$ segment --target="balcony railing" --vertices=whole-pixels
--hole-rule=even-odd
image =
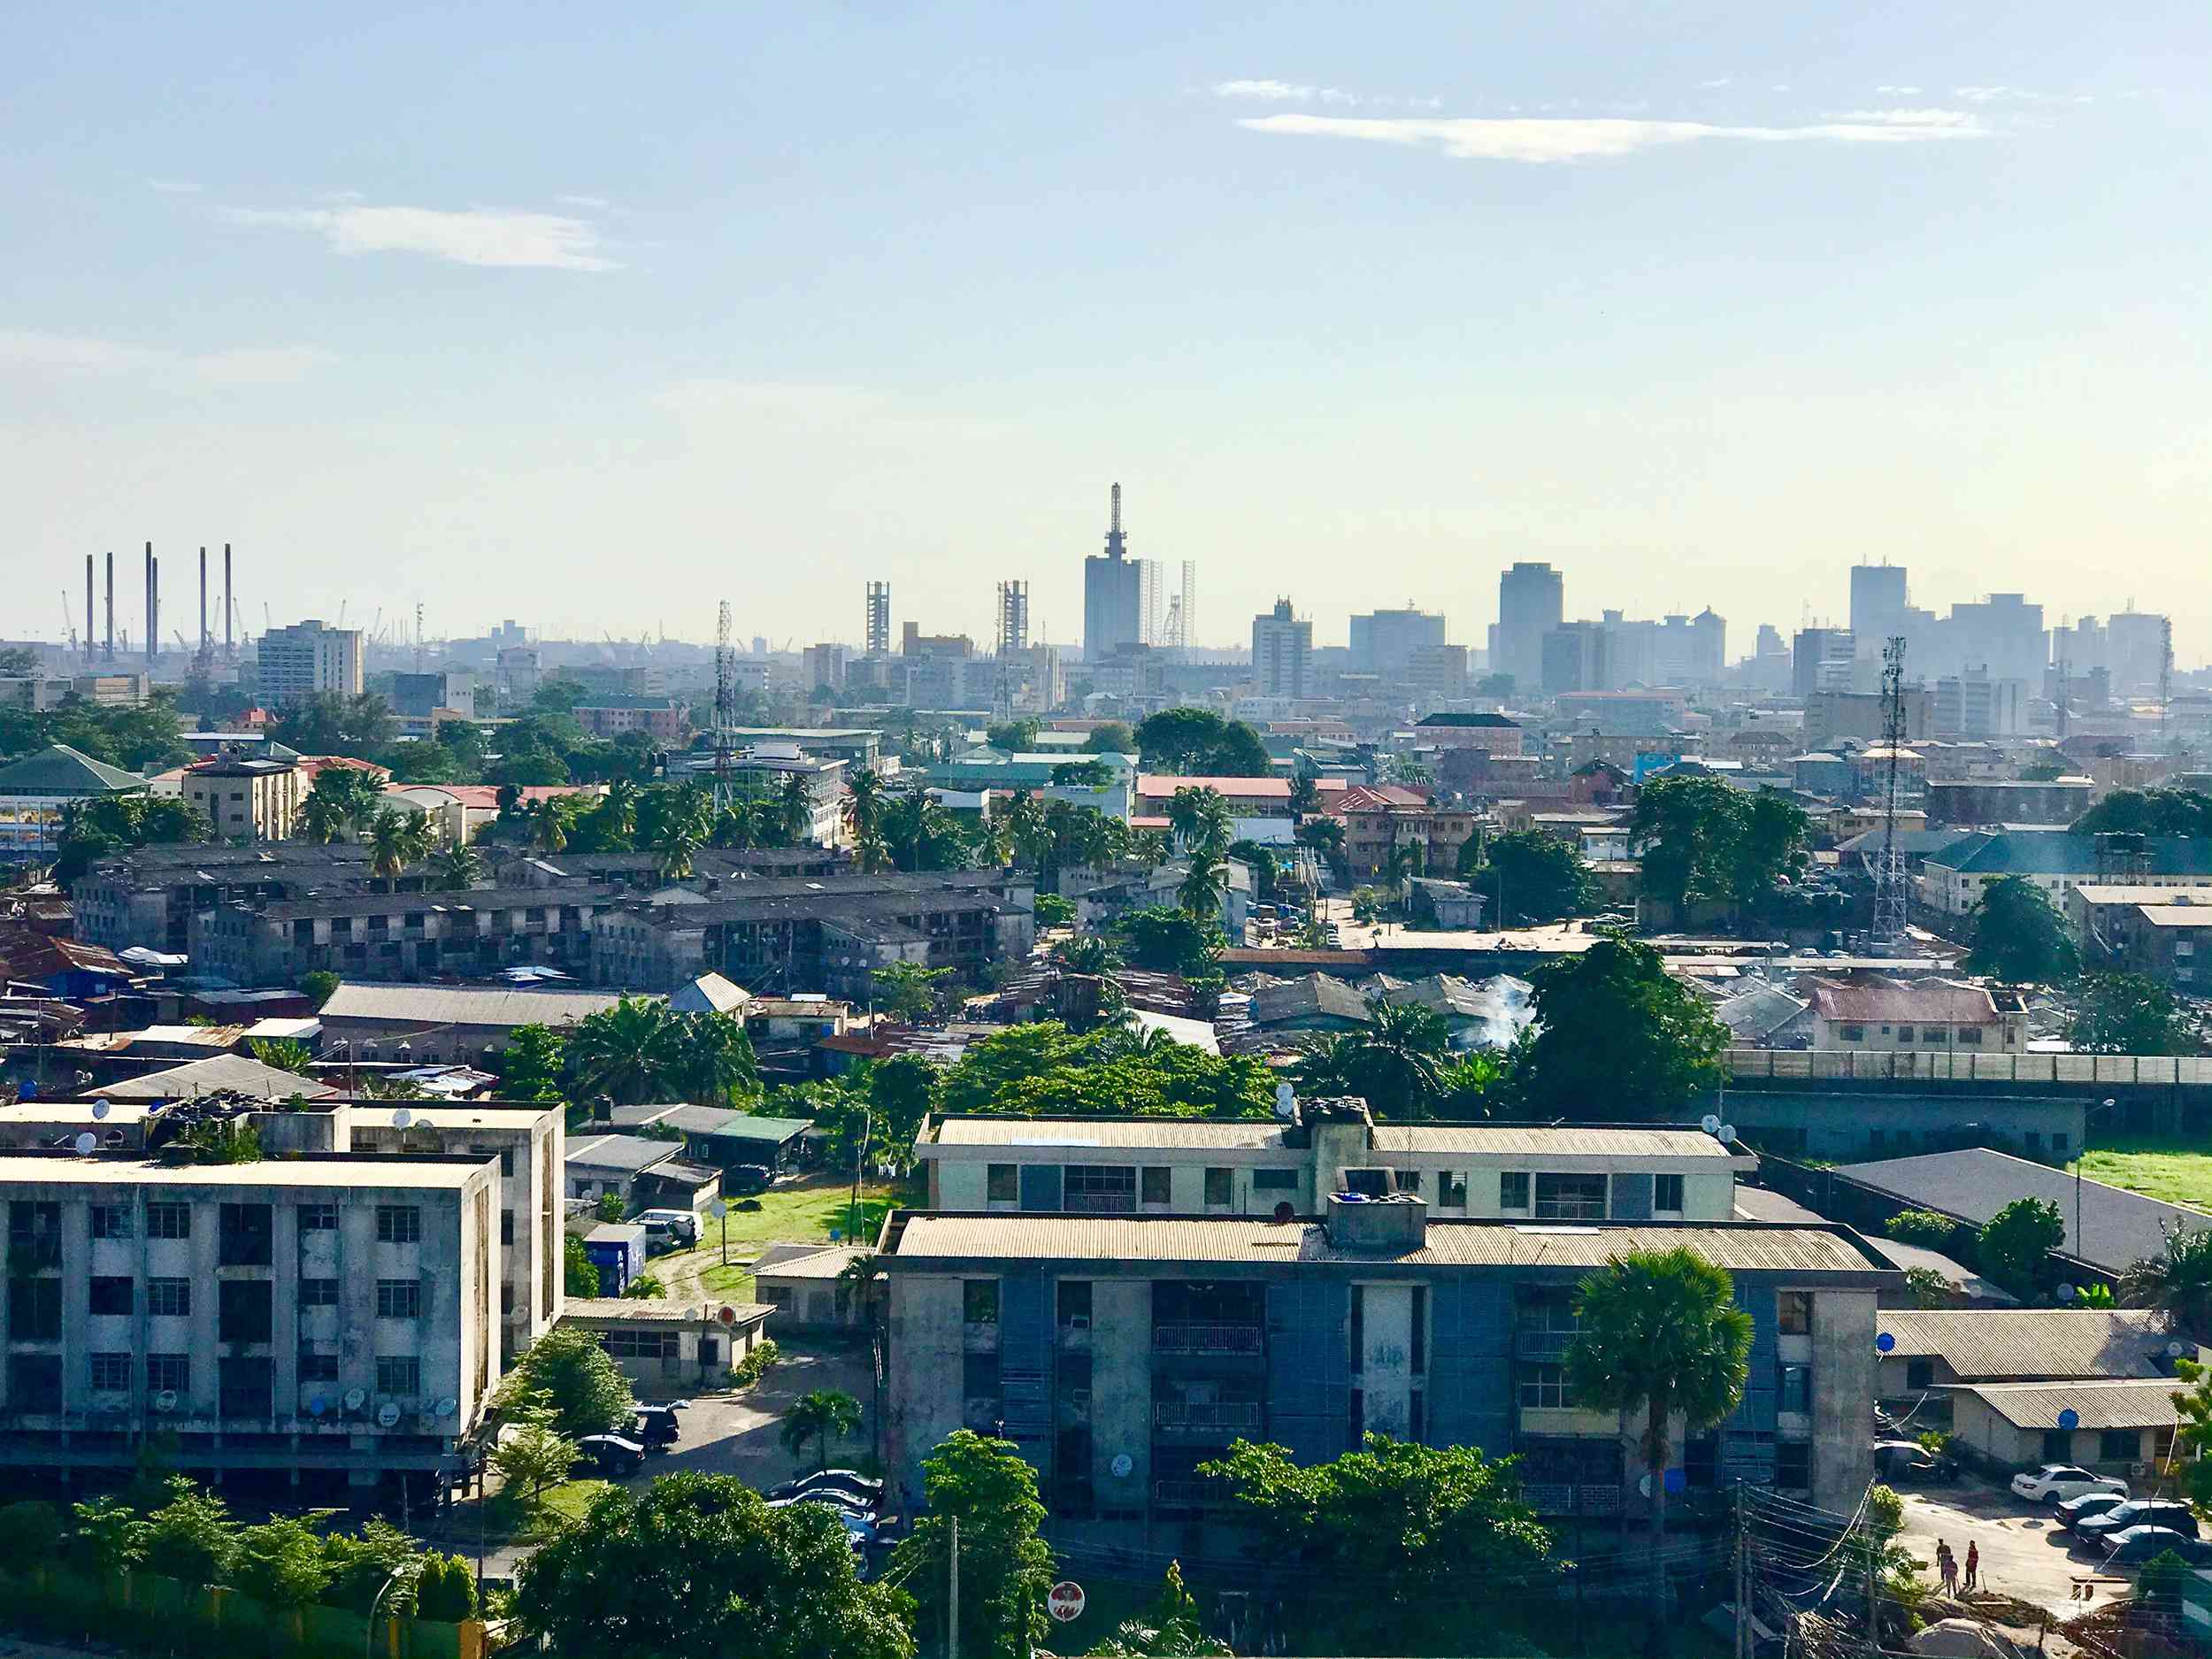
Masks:
[[[1616,1516],[1620,1510],[1622,1488],[1618,1485],[1586,1483],[1578,1486],[1571,1483],[1523,1483],[1522,1496],[1540,1515],[1557,1517],[1578,1514],[1585,1517],[1601,1517]]]
[[[1175,1354],[1258,1355],[1262,1348],[1262,1332],[1257,1325],[1200,1323],[1156,1325],[1154,1335],[1155,1352]]]
[[[1163,1401],[1155,1402],[1154,1419],[1156,1426],[1166,1429],[1242,1432],[1257,1430],[1260,1421],[1260,1408],[1256,1402],[1210,1402]]]
[[[1091,1214],[1110,1214],[1134,1213],[1137,1208],[1134,1194],[1070,1193],[1064,1194],[1062,1207],[1064,1212]]]
[[[1562,1360],[1575,1337],[1575,1332],[1524,1328],[1516,1333],[1515,1349],[1517,1357],[1527,1360],[1556,1362]]]

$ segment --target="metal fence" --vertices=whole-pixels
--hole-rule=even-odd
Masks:
[[[2212,1086],[2212,1057],[2063,1054],[1988,1055],[1955,1052],[1774,1050],[1731,1047],[1725,1056],[1732,1076],[1739,1079],[1924,1081],[1972,1081],[2087,1085]]]

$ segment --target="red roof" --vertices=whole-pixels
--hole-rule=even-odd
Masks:
[[[373,763],[350,757],[336,756],[302,756],[296,764],[311,787],[312,780],[326,768],[343,767],[360,770],[374,774],[380,780],[389,778],[389,770]]]
[[[1907,981],[1880,975],[1860,979],[1809,979],[1798,987],[1809,995],[1817,1018],[1853,1023],[1995,1024],[1999,1018],[1987,988],[1939,978]]]
[[[1325,804],[1325,810],[1333,815],[1358,812],[1386,811],[1395,809],[1421,809],[1430,804],[1429,797],[1418,790],[1394,785],[1369,786],[1354,785],[1345,787],[1335,798]]]
[[[384,792],[391,794],[415,788],[435,788],[452,797],[455,802],[470,810],[493,810],[498,809],[500,787],[485,785],[411,785],[387,781]],[[527,803],[555,796],[596,794],[596,785],[570,785],[566,786],[523,786],[517,790],[519,800]]]

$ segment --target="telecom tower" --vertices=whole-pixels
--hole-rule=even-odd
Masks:
[[[1028,648],[1028,582],[1016,580],[1001,581],[997,586],[995,705],[1001,720],[1011,717],[1018,670],[1018,660]]]
[[[1906,733],[1901,679],[1906,646],[1903,636],[1892,636],[1884,649],[1883,691],[1886,748],[1884,833],[1880,860],[1875,872],[1873,941],[1877,951],[1901,952],[1907,928],[1909,897],[1902,851],[1896,844],[1900,755]]]
[[[865,654],[873,658],[889,656],[891,641],[891,605],[889,583],[881,581],[871,581],[866,584],[865,640]]]
[[[736,746],[734,652],[732,641],[732,613],[728,600],[719,603],[715,661],[716,681],[710,746],[713,757],[713,810],[717,818],[737,803],[732,761]]]

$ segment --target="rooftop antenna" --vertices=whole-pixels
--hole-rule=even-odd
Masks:
[[[1907,926],[1908,896],[1901,850],[1896,845],[1900,756],[1906,732],[1902,698],[1902,677],[1906,644],[1904,636],[1892,636],[1884,649],[1883,691],[1886,746],[1885,820],[1880,863],[1876,872],[1873,935],[1877,949],[1901,951]]]

